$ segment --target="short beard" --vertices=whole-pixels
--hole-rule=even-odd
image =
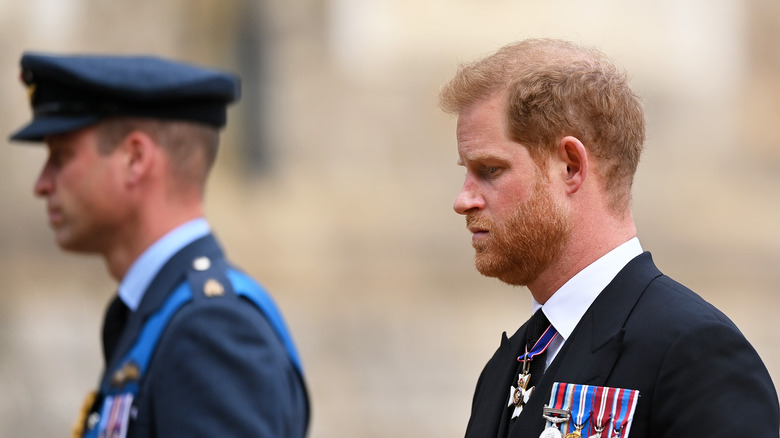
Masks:
[[[559,257],[570,238],[572,228],[571,219],[563,205],[556,203],[551,195],[549,186],[542,181],[538,181],[530,198],[516,209],[505,222],[498,224],[491,223],[478,217],[478,212],[467,215],[467,225],[489,230],[488,238],[481,242],[474,242],[476,268],[483,275],[496,278],[510,285],[525,286],[532,282]]]

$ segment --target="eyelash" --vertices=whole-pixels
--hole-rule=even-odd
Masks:
[[[500,168],[496,166],[487,166],[482,169],[482,174],[489,177],[495,176],[500,172]]]

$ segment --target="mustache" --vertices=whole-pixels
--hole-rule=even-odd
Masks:
[[[490,229],[492,224],[487,220],[479,216],[475,213],[469,213],[466,217],[466,224],[467,228],[478,228],[487,230]]]

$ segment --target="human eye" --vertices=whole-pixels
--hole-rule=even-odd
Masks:
[[[51,151],[49,155],[49,157],[48,161],[53,167],[58,168],[62,167],[63,161],[63,154],[59,151]]]
[[[493,178],[498,176],[502,172],[502,168],[498,166],[486,166],[482,167],[481,172],[485,178]]]
[[[58,148],[50,150],[48,161],[52,166],[58,169],[64,167],[72,156],[72,152],[65,149]]]

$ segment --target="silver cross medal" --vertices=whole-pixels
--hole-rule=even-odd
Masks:
[[[531,361],[526,361],[523,365],[523,369],[518,379],[517,387],[513,386],[510,386],[510,394],[508,406],[509,407],[515,406],[511,418],[514,419],[518,417],[522,411],[524,406],[532,394],[534,387],[526,389],[530,379],[530,374],[526,368],[526,364]]]

